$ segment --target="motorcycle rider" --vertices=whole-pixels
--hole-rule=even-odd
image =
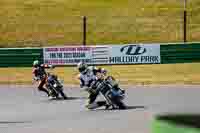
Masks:
[[[45,88],[44,87],[45,84],[47,79],[47,74],[45,70],[45,69],[50,68],[54,68],[54,67],[53,65],[43,64],[39,64],[41,63],[37,60],[36,59],[33,63],[33,68],[32,75],[33,73],[33,78],[35,81],[39,81],[38,90],[44,92],[48,95],[49,98],[50,96],[49,91]]]
[[[88,100],[88,104],[85,106],[89,109],[93,109],[101,106],[105,106],[107,108],[110,106],[106,104],[106,101],[101,101],[95,102],[96,99],[99,94],[99,93],[94,91],[94,90],[90,88],[90,86],[92,83],[93,81],[94,83],[96,79],[97,81],[98,74],[100,74],[106,76],[107,71],[103,68],[98,68],[94,66],[89,66],[85,63],[83,62],[79,62],[77,65],[78,70],[80,73],[77,78],[80,82],[80,86],[82,90],[87,91],[89,94]]]

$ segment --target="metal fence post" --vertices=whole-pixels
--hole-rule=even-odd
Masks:
[[[188,42],[187,41],[187,0],[184,0],[184,19],[183,30],[184,34],[183,32],[184,43]]]
[[[83,18],[83,44],[85,47],[86,43],[86,39],[87,25],[87,19],[85,15]]]

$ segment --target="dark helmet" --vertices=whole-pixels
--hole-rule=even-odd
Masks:
[[[86,72],[88,67],[86,63],[80,62],[77,64],[78,71],[81,73],[85,73]]]

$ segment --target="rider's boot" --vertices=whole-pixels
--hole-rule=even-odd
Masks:
[[[95,109],[99,107],[104,106],[109,108],[109,107],[106,102],[107,101],[97,101],[99,102],[95,102],[87,105],[85,106],[89,109]]]

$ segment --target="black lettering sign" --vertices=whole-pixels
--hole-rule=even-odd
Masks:
[[[86,54],[84,53],[79,53],[75,52],[77,53],[64,53],[64,58],[85,58],[86,56]]]
[[[157,56],[117,56],[115,57],[110,57],[109,60],[110,63],[159,63],[159,57]]]
[[[123,47],[119,50],[122,52],[126,54],[127,55],[138,55],[142,54],[146,52],[146,49],[138,45],[128,45]]]
[[[123,57],[117,56],[119,57],[110,57],[109,60],[110,63],[135,63],[139,62],[139,56],[121,56]]]
[[[56,58],[56,53],[50,53],[50,58]]]
[[[62,58],[62,53],[57,53],[57,58]]]

